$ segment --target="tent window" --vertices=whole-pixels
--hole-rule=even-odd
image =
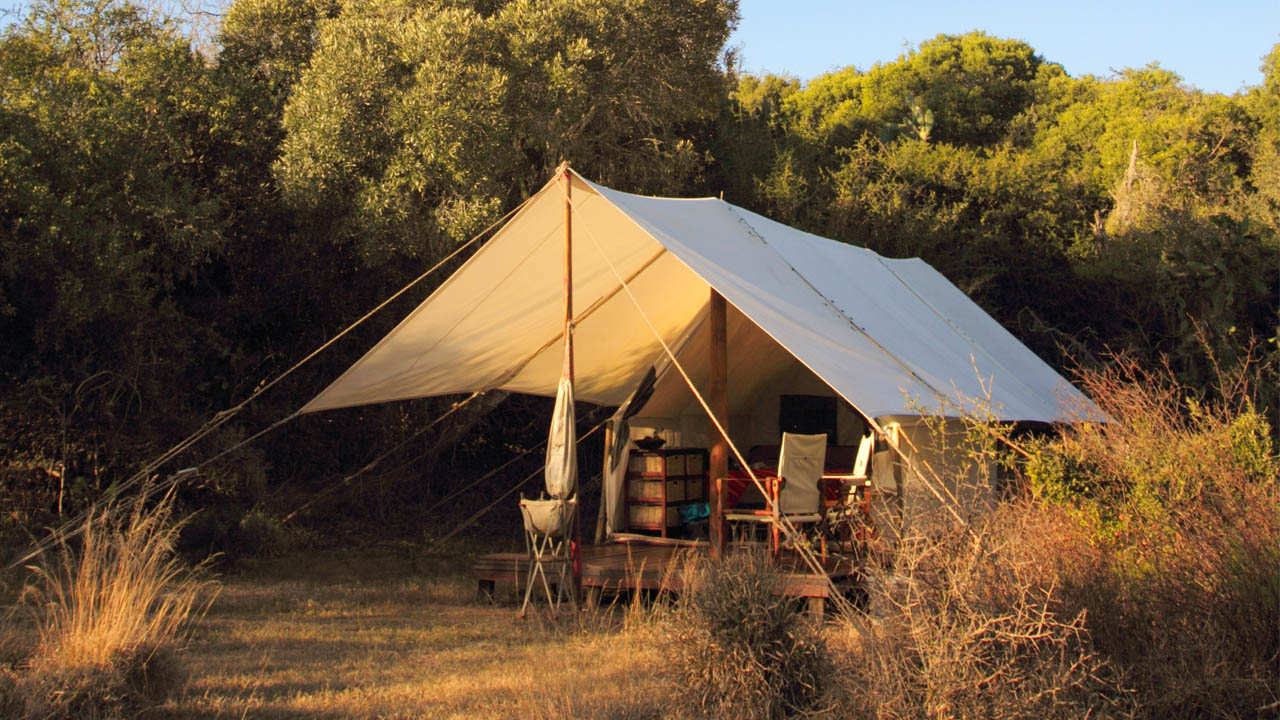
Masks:
[[[827,433],[830,442],[835,442],[837,438],[837,398],[830,396],[798,395],[782,395],[780,399],[779,426],[781,432],[786,432],[810,434]]]

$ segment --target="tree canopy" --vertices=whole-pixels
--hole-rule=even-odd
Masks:
[[[374,265],[391,253],[425,258],[481,229],[506,206],[533,191],[560,161],[571,158],[580,170],[607,183],[653,192],[675,192],[695,181],[706,162],[693,143],[692,128],[712,114],[722,83],[717,60],[736,12],[733,4],[720,0],[690,2],[601,0],[588,1],[481,3],[381,0],[351,4],[319,30],[315,52],[283,111],[285,142],[275,171],[288,200],[303,211],[336,214],[345,220],[344,230],[360,240],[365,258]]]

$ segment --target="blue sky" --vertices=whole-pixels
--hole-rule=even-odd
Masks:
[[[1261,83],[1260,60],[1280,39],[1280,0],[1110,0],[1069,0],[1049,3],[1038,0],[916,0],[910,3],[860,0],[740,0],[741,24],[729,43],[739,47],[745,71],[789,74],[806,81],[822,73],[852,65],[864,70],[878,62],[892,61],[908,49],[940,33],[961,34],[978,28],[992,35],[1026,41],[1046,60],[1062,64],[1071,76],[1092,74],[1105,77],[1120,68],[1145,66],[1153,60],[1203,90],[1227,93]],[[12,10],[22,0],[0,0],[0,10]],[[12,20],[12,13],[1,13],[0,27]],[[206,6],[219,0],[201,0]]]
[[[1280,39],[1280,0],[1163,1],[1141,0],[1071,0],[1049,3],[1027,0],[876,2],[861,0],[740,0],[741,24],[729,43],[740,47],[743,68],[750,72],[786,73],[807,80],[826,72],[850,65],[866,70],[878,62],[892,61],[909,48],[940,33],[960,34],[977,29],[994,36],[1024,40],[1048,61],[1060,63],[1072,77],[1090,74],[1106,77],[1120,68],[1145,66],[1153,60],[1202,90],[1227,93],[1261,83],[1260,60]]]

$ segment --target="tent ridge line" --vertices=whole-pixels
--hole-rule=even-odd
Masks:
[[[663,242],[655,235],[654,231],[647,227],[622,208],[618,206],[609,199],[607,195],[601,194],[600,196],[602,199],[616,210],[641,232],[652,238],[660,244]],[[877,432],[883,434],[883,430],[873,416],[868,413],[861,410],[856,403],[855,403],[841,392],[833,387],[833,390],[860,413],[865,419],[867,419],[871,427]],[[902,362],[895,357],[871,338],[864,331],[862,334],[887,356],[893,361],[902,366]],[[797,357],[793,353],[792,356],[796,358],[800,363],[812,372],[830,387],[830,383],[819,373],[815,370],[806,362]],[[674,256],[692,272],[699,277],[703,276],[692,268],[677,254],[673,253]],[[590,186],[595,186],[591,181],[584,178],[574,170],[571,167],[570,171],[576,176]],[[728,203],[722,199],[714,198],[711,199],[722,204],[729,208],[731,212],[734,207],[732,204]],[[753,235],[754,235],[763,242],[763,239],[755,229],[747,223],[744,222]],[[931,385],[921,380],[920,381],[922,385],[936,393],[937,391]],[[904,366],[904,368],[912,378],[917,377],[910,369]],[[589,236],[592,236],[591,230],[589,225],[584,225],[586,228]],[[731,213],[742,222],[742,218],[735,212]],[[779,258],[781,256],[775,249],[770,248],[775,254],[779,254]],[[820,293],[818,294],[823,297],[824,301],[828,299]],[[775,342],[781,343],[777,338],[773,338]],[[766,333],[772,338],[773,336],[766,331]],[[708,284],[710,286],[710,282],[703,278]],[[662,341],[660,338],[659,340],[660,344]],[[763,244],[767,245],[767,241]],[[740,308],[738,312],[742,312]]]
[[[976,352],[984,356],[1016,382],[1031,392],[1031,395],[1039,399],[1039,393],[1026,382],[983,348],[959,327],[954,324],[950,317],[944,314],[922,296],[909,284],[888,264],[884,258],[877,255],[877,260],[896,280],[958,335]]]
[[[912,377],[934,393],[942,400],[948,397],[923,378],[904,361],[888,350],[814,285],[790,263],[788,259],[776,248],[769,244],[765,238],[742,216],[736,212],[732,204],[724,202],[727,210],[754,236],[771,251],[808,287],[823,300],[826,305],[849,325],[868,340],[878,349],[900,366]]]

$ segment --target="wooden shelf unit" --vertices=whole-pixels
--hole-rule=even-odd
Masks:
[[[650,451],[633,450],[628,461],[625,487],[628,509],[629,526],[633,530],[656,532],[667,538],[669,529],[681,527],[680,506],[696,502],[706,502],[708,451],[700,448],[670,448]]]

